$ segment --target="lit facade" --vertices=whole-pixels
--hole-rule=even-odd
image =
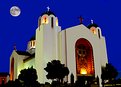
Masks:
[[[72,72],[74,76],[74,80],[76,81],[79,76],[93,76],[97,77],[98,75],[100,82],[100,86],[101,84],[101,67],[106,65],[105,64],[108,62],[107,57],[107,53],[106,49],[105,38],[102,36],[100,27],[99,27],[95,24],[90,24],[87,28],[86,26],[82,24],[75,26],[62,30],[61,31],[61,27],[58,24],[58,18],[50,11],[48,11],[41,15],[38,21],[38,27],[36,30],[36,36],[31,38],[29,42],[28,43],[27,51],[23,51],[13,50],[13,51],[10,57],[10,78],[11,80],[15,80],[18,76],[20,72],[20,70],[33,66],[35,68],[36,68],[38,76],[38,80],[40,83],[44,83],[50,80],[46,79],[46,71],[43,69],[46,67],[47,63],[53,60],[59,60],[69,68],[70,73],[66,80],[68,80],[69,83],[70,81],[70,76]]]

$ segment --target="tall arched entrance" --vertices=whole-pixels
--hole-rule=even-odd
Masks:
[[[81,38],[77,40],[75,46],[76,61],[76,71],[77,77],[84,76],[94,76],[94,72],[95,74],[94,69],[94,64],[93,51],[92,47],[89,41],[83,38]]]
[[[14,80],[14,58],[12,58],[11,63],[11,67],[10,70],[11,68],[10,73],[10,80]]]

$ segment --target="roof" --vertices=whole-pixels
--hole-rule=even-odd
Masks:
[[[53,15],[56,16],[53,12],[49,10],[50,11],[47,11],[41,14],[41,16],[45,15],[46,13],[49,17],[49,15]]]
[[[91,24],[87,26],[90,30],[91,27],[96,27],[97,29],[98,25],[94,23],[95,24]]]
[[[23,60],[23,62],[25,62],[31,59],[35,58],[35,53]]]
[[[17,54],[22,55],[30,56],[31,54],[29,52],[23,51],[17,51],[16,50]]]
[[[36,38],[36,36],[34,34],[30,39],[29,41],[35,40]]]
[[[6,76],[10,74],[7,72],[0,72],[0,76]]]
[[[24,51],[16,51],[18,55],[20,55],[29,56],[22,61],[25,62],[31,59],[35,58],[35,53],[33,54],[28,53],[30,52]]]

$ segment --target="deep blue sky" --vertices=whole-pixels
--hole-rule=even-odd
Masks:
[[[121,53],[120,49],[121,49],[121,23],[121,5],[120,0],[0,0],[0,72],[8,72],[9,70],[9,59],[12,52],[14,43],[16,43],[17,49],[18,50],[26,50],[27,44],[27,43],[31,37],[32,36],[35,34],[35,31],[37,27],[38,18],[43,12],[47,10],[46,7],[49,6],[52,12],[53,11],[55,13],[59,20],[59,24],[62,28],[63,29],[73,26],[77,25],[80,23],[78,18],[81,16],[84,18],[83,23],[86,27],[89,23],[90,25],[90,20],[93,19],[95,23],[99,25],[102,31],[103,35],[106,38],[107,50],[109,62],[113,64],[118,70],[119,71],[121,71],[121,56],[120,58]],[[19,7],[21,10],[21,12],[20,16],[16,17],[11,16],[9,11],[12,6],[14,6],[14,5]]]

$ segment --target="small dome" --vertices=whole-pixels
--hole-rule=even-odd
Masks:
[[[45,15],[46,13],[49,17],[49,15],[54,15],[55,17],[55,15],[52,11],[48,10],[50,11],[47,11],[41,14],[41,16]]]
[[[87,26],[90,30],[91,27],[93,27],[97,28],[98,26],[98,25],[94,23]]]
[[[35,35],[31,37],[29,41],[35,40],[36,39]]]

